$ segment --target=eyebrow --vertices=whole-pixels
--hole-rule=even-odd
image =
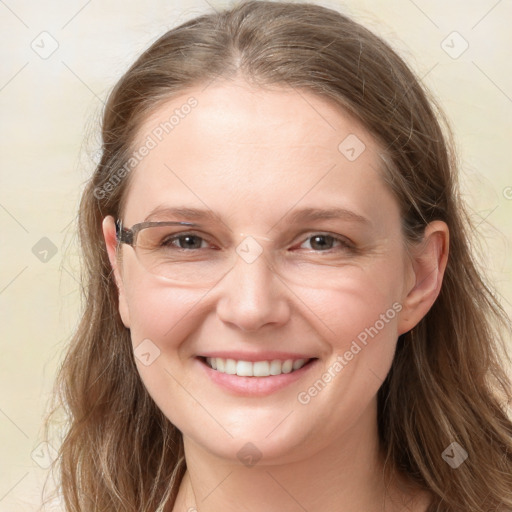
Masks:
[[[149,213],[145,219],[144,222],[151,220],[155,217],[165,216],[168,217],[179,217],[188,220],[207,221],[211,222],[219,220],[219,216],[210,210],[185,207],[172,207],[158,206]]]
[[[296,224],[313,221],[335,219],[355,222],[366,225],[371,225],[370,220],[363,216],[345,208],[335,207],[322,209],[318,208],[307,207],[284,215],[274,226],[283,220],[287,219],[287,223]],[[213,222],[221,220],[220,216],[216,214],[211,210],[185,207],[171,207],[159,206],[150,212],[144,221],[148,221],[158,216],[175,217],[183,219],[207,222]]]
[[[304,208],[291,213],[283,218],[283,219],[288,217],[288,221],[292,223],[301,223],[309,221],[336,219],[358,222],[358,223],[370,225],[371,223],[368,219],[348,209],[337,207],[324,209],[316,208]]]

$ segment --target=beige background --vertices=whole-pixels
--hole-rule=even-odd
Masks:
[[[42,438],[41,420],[55,373],[68,339],[77,322],[80,301],[74,223],[81,188],[93,169],[97,142],[98,117],[106,94],[131,61],[165,30],[196,15],[229,4],[211,0],[134,2],[111,0],[36,2],[8,0],[0,3],[0,32],[4,41],[0,48],[1,167],[0,208],[0,312],[1,316],[0,395],[0,512],[36,510],[42,482],[46,475],[42,466],[51,455],[45,446],[37,448]],[[485,265],[499,290],[508,313],[512,315],[512,169],[511,160],[512,110],[512,38],[508,23],[512,18],[511,1],[414,0],[318,2],[348,13],[390,41],[424,80],[445,108],[454,127],[461,159],[463,191],[486,242]],[[445,40],[452,57],[442,48],[442,41],[454,31],[459,32]],[[470,47],[457,58],[453,58],[467,43]],[[59,47],[48,57],[53,44]]]

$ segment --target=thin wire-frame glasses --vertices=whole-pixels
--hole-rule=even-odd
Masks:
[[[174,221],[144,222],[133,225],[130,229],[124,227],[119,218],[116,222],[116,235],[118,244],[126,244],[132,247],[141,266],[151,273],[177,285],[206,287],[212,286],[231,270],[241,257],[248,265],[259,259],[264,249],[252,237],[248,237],[237,246],[236,250],[226,250],[208,233],[203,232],[197,224],[183,221]],[[350,262],[356,253],[348,247],[339,246],[336,251],[323,252],[277,251],[276,256],[272,250],[272,264],[264,258],[270,270],[290,282],[305,287],[319,289],[340,287],[346,274],[341,269]],[[198,248],[197,243],[191,243],[201,241]],[[204,242],[208,247],[202,247]],[[182,229],[186,226],[191,229]]]
[[[132,247],[139,262],[149,272],[177,284],[211,285],[230,269],[229,256],[213,249],[199,249],[195,247],[182,248],[175,245],[176,241],[208,240],[206,235],[196,230],[182,230],[179,226],[196,227],[194,223],[182,221],[161,221],[155,222],[149,221],[136,224],[129,228],[124,227],[122,222],[119,218],[116,222],[116,237],[119,244],[125,244]]]

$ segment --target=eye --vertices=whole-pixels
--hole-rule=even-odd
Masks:
[[[186,251],[198,250],[208,248],[210,242],[206,239],[194,233],[173,233],[162,239],[159,245],[164,248]],[[342,237],[339,237],[325,233],[315,233],[307,238],[300,247],[311,250],[315,252],[327,252],[337,248],[343,250],[353,250],[354,248],[351,244]],[[306,244],[306,247],[302,247]]]
[[[352,249],[352,246],[346,241],[342,238],[338,237],[328,234],[317,233],[307,238],[303,243],[308,243],[309,247],[306,247],[306,249],[311,249],[317,252],[323,252],[328,251],[332,249],[336,246],[342,249]]]
[[[202,248],[202,243],[208,244],[208,242],[203,238],[199,236],[192,233],[183,233],[167,237],[167,238],[162,241],[161,245],[165,247],[175,247],[182,250],[189,250],[198,249]]]

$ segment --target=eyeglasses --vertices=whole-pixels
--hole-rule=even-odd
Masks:
[[[234,262],[232,258],[226,258],[225,254],[221,255],[219,250],[200,247],[204,245],[210,245],[204,233],[188,230],[183,232],[183,226],[193,227],[197,225],[187,222],[161,221],[155,222],[144,222],[136,224],[130,229],[123,227],[122,221],[118,219],[116,223],[116,236],[119,244],[123,243],[132,246],[136,256],[141,265],[149,272],[176,284],[211,286],[217,281],[233,266]]]
[[[259,258],[265,250],[253,237],[247,237],[237,246],[235,251],[220,248],[214,237],[196,229],[183,230],[184,226],[191,228],[198,225],[188,222],[163,221],[159,222],[144,222],[133,225],[131,229],[123,227],[122,221],[118,219],[116,223],[116,235],[118,243],[130,245],[134,250],[139,263],[150,273],[163,278],[171,283],[192,286],[212,286],[234,267],[240,258],[249,265]],[[270,261],[265,257],[268,266],[286,280],[310,288],[325,288],[336,287],[344,275],[339,269],[355,256],[356,250],[343,241],[343,237],[317,232],[313,232],[309,236],[303,235],[303,239],[319,237],[332,238],[341,242],[341,247],[330,251],[285,251]]]

